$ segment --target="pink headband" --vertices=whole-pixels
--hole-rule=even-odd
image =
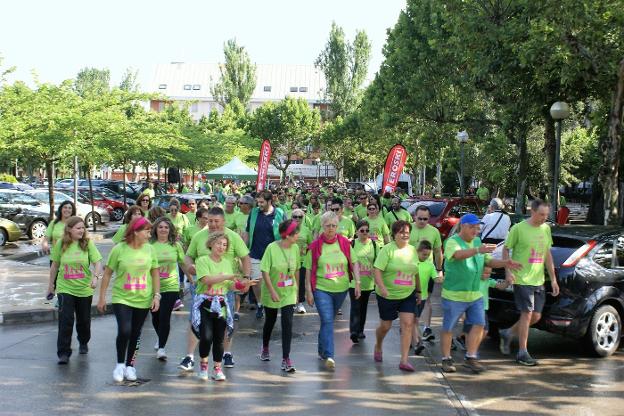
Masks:
[[[283,238],[285,238],[292,234],[299,224],[298,222],[294,221],[292,221],[288,227],[285,232],[284,232],[279,235]]]
[[[148,223],[148,220],[144,217],[139,217],[136,221],[132,227],[132,230],[133,232],[138,230]]]

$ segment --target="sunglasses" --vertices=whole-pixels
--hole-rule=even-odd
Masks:
[[[292,216],[292,219],[303,219],[303,216]]]
[[[429,220],[428,216],[427,218],[421,217],[417,217],[417,220],[420,221],[427,221]]]
[[[139,202],[148,202],[149,204],[149,199],[143,199]]]
[[[340,210],[340,208],[331,208],[331,211],[335,212],[339,212]]]
[[[360,229],[359,232],[364,233],[368,233],[369,231],[369,229]]]
[[[197,204],[195,203],[189,203],[189,206],[194,206]]]
[[[375,207],[368,207],[367,210],[372,211],[377,210],[377,208]]]

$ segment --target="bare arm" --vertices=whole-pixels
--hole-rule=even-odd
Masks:
[[[434,263],[436,267],[437,270],[442,270],[443,264],[443,259],[441,247],[437,247],[439,248],[434,248],[433,253],[434,259]]]
[[[251,274],[251,263],[249,255],[245,256],[246,257],[241,258],[242,267],[243,275],[246,276],[250,276]]]
[[[97,308],[100,312],[106,312],[106,291],[108,287],[110,281],[112,277],[113,270],[110,267],[106,266],[104,270],[104,275],[102,280],[102,284],[100,286],[100,290]]]
[[[52,262],[52,263],[49,274],[49,284],[48,289],[46,295],[50,294],[55,292],[54,285],[55,280],[58,273],[59,265],[58,263],[54,262]]]

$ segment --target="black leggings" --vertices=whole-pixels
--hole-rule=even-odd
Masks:
[[[117,358],[117,363],[124,363],[128,366],[133,366],[135,355],[138,349],[138,344],[141,333],[141,330],[147,316],[149,309],[136,308],[128,306],[124,304],[113,304],[113,310],[117,321],[118,331],[116,340]]]
[[[369,298],[372,291],[361,291],[361,295],[359,299],[355,299],[355,288],[349,288],[350,304],[350,335],[355,336],[359,335],[363,333],[367,315],[367,310]]]
[[[305,287],[306,269],[303,267],[300,268],[299,277],[298,298],[298,303],[303,303],[306,301],[305,296]]]
[[[162,292],[161,295],[159,311],[151,313],[153,326],[158,336],[159,342],[159,348],[164,348],[167,342],[170,332],[171,316],[175,302],[179,299],[179,292]]]
[[[224,350],[224,340],[226,328],[226,322],[224,318],[219,318],[217,313],[211,312],[202,307],[200,308],[201,318],[199,340],[199,353],[201,358],[207,358],[212,347],[213,362],[217,363],[222,361]]]
[[[78,341],[81,345],[89,343],[91,335],[90,329],[91,323],[91,312],[92,296],[84,297],[79,297],[64,293],[57,293],[59,306],[58,313],[58,327],[57,350],[58,356],[65,355],[70,356],[72,352],[71,345],[74,322],[76,323],[76,329]]]
[[[286,305],[280,309],[281,313],[281,324],[282,346],[282,354],[284,359],[290,358],[289,357],[291,347],[294,305]],[[276,308],[270,308],[265,306],[265,313],[266,315],[263,330],[263,347],[268,348],[270,337],[277,319],[278,309]]]

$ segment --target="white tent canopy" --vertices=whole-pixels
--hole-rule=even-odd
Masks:
[[[221,167],[211,170],[203,175],[210,179],[221,179],[248,180],[257,178],[257,171],[246,166],[239,158],[235,157],[230,161]]]

